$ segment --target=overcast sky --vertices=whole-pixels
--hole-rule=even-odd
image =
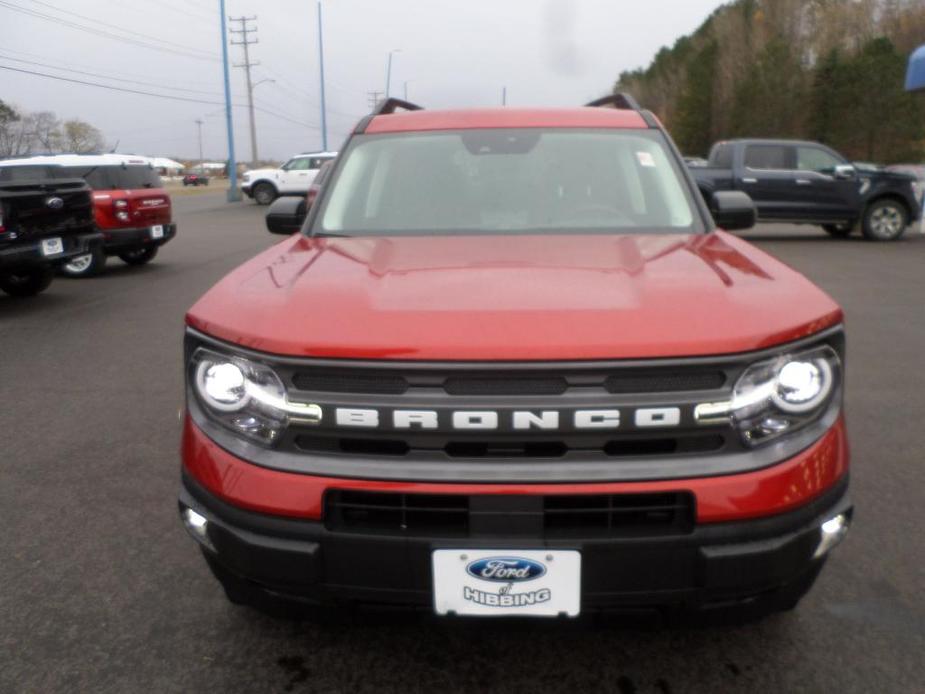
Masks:
[[[393,48],[392,96],[402,96],[406,81],[409,98],[430,107],[497,105],[506,84],[509,105],[576,105],[607,92],[621,71],[646,65],[660,47],[695,29],[721,2],[715,0],[433,0],[323,0],[329,143],[335,149],[368,106],[368,92],[385,89],[388,54]],[[227,153],[222,102],[221,42],[216,0],[0,0],[0,66],[214,103],[195,103],[114,91],[0,69],[0,98],[27,110],[50,110],[65,118],[77,117],[95,124],[121,152],[192,158],[197,156],[196,118],[202,118],[205,158],[224,159]],[[254,80],[274,79],[256,88],[258,143],[261,157],[283,159],[294,153],[321,148],[316,0],[226,0],[229,16],[257,16],[258,44],[251,47]],[[247,110],[234,108],[237,159],[250,160]],[[246,103],[243,69],[232,69],[232,90],[235,103]],[[233,62],[242,61],[241,47],[230,47]]]

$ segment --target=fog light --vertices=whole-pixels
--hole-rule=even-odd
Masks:
[[[189,533],[201,544],[210,550],[214,552],[215,549],[208,535],[208,519],[190,508],[185,508],[181,514],[184,525]]]
[[[823,556],[842,541],[848,532],[849,524],[849,520],[846,514],[839,514],[834,517],[826,521],[821,525],[819,543],[812,559],[817,559]]]

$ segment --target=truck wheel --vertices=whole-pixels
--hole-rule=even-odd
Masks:
[[[159,247],[151,246],[124,252],[119,254],[119,258],[126,263],[134,266],[143,265],[151,261],[156,255]]]
[[[14,297],[27,297],[36,295],[48,288],[54,278],[54,269],[49,266],[29,270],[0,274],[0,290]]]
[[[882,199],[872,203],[865,211],[862,224],[862,231],[867,240],[884,241],[891,241],[900,238],[908,225],[908,214],[902,204],[892,199]]]
[[[837,238],[846,238],[850,236],[853,230],[853,226],[846,224],[826,224],[821,226],[830,236]]]
[[[274,186],[268,183],[260,183],[252,188],[252,198],[260,205],[268,205],[274,201],[277,196],[277,192]]]
[[[101,272],[105,265],[106,259],[105,253],[100,247],[96,247],[88,253],[71,258],[68,262],[59,267],[59,271],[62,275],[73,278],[80,278],[96,276]]]

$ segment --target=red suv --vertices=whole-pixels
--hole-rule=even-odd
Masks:
[[[792,269],[724,230],[751,227],[756,209],[744,192],[719,192],[704,201],[673,142],[654,116],[625,95],[613,95],[582,108],[430,111],[389,99],[356,127],[301,230],[226,276],[189,310],[185,344],[187,387],[179,515],[231,600],[273,610],[346,602],[388,604],[462,616],[560,616],[614,610],[771,612],[795,607],[847,530],[853,509],[847,496],[849,451],[842,409],[844,354],[843,313],[831,298]]]
[[[94,217],[97,228],[102,232],[103,242],[88,253],[76,257],[60,266],[60,272],[70,277],[85,277],[97,274],[104,268],[107,256],[117,256],[129,265],[144,265],[156,256],[159,247],[171,240],[176,235],[176,225],[172,219],[171,200],[158,175],[147,158],[114,154],[98,155],[61,155],[34,157],[3,162],[3,167],[45,165],[61,167],[63,175],[84,178],[93,190]]]

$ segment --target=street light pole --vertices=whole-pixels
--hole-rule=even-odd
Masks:
[[[234,148],[234,136],[229,69],[227,33],[226,23],[225,0],[219,0],[219,8],[220,12],[223,68],[227,135],[228,141],[228,161],[230,185],[227,195],[228,202],[236,202],[241,200],[241,194],[237,185],[237,165]]]
[[[326,113],[325,85],[324,64],[323,34],[322,13],[322,6],[320,0],[317,5],[318,17],[318,35],[319,55],[320,77],[321,124],[322,144],[322,151],[327,152],[328,148]]]
[[[199,156],[200,165],[199,169],[199,173],[202,174],[204,173],[204,162],[202,142],[202,128],[204,121],[201,119],[196,119],[195,123],[197,124],[198,128]]]
[[[392,67],[393,57],[395,53],[401,52],[401,49],[394,49],[389,52],[388,58],[387,77],[385,91],[385,97],[387,100],[390,96],[390,88]]]

